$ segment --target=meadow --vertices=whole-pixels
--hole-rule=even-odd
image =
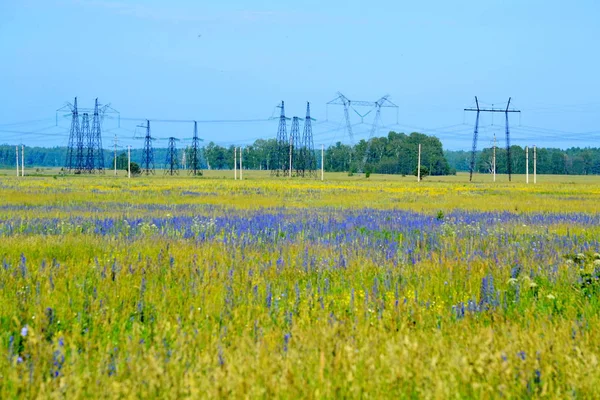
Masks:
[[[273,179],[260,172],[244,172],[245,181],[233,181],[231,172],[210,172],[200,178],[187,177],[59,176],[45,175],[16,178],[7,171],[0,181],[0,398],[595,398],[600,380],[600,180],[595,177],[538,177],[538,185],[525,185],[523,175],[492,184],[489,176],[477,176],[472,184],[464,174],[453,177],[428,177],[420,184],[412,177],[326,175],[326,181]]]

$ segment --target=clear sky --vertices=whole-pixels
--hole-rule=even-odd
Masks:
[[[306,101],[311,101],[316,145],[348,140],[343,132],[343,108],[324,106],[339,90],[351,99],[374,101],[386,94],[399,106],[398,126],[395,111],[386,109],[382,113],[383,128],[376,133],[382,135],[391,129],[408,133],[416,130],[437,135],[448,149],[470,149],[475,114],[463,112],[477,94],[482,103],[504,106],[509,96],[523,116],[510,116],[515,144],[561,147],[572,146],[600,146],[600,22],[600,2],[588,0],[391,1],[284,1],[258,0],[254,1],[62,0],[0,0],[0,143],[66,145],[69,119],[60,113],[59,127],[54,127],[55,110],[77,95],[81,106],[91,107],[95,97],[119,110],[124,118],[220,120],[225,119],[266,119],[277,113],[276,104],[285,99],[287,116],[304,116]],[[276,136],[277,121],[250,123],[200,123],[200,136],[221,144],[246,144],[256,139]],[[105,120],[105,147],[116,132],[122,144],[142,144],[131,137],[138,121],[123,121],[118,129],[115,120]],[[480,146],[488,146],[494,132],[504,141],[503,114],[482,116]],[[190,137],[191,124],[152,123],[153,135]],[[365,117],[365,124],[354,126],[357,139],[369,137],[373,113]],[[354,112],[352,124],[361,122]]]

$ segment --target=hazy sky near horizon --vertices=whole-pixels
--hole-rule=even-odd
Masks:
[[[394,110],[383,110],[381,136],[391,130],[404,132],[421,131],[438,136],[448,149],[470,149],[475,114],[464,113],[476,94],[482,103],[503,106],[511,95],[514,107],[522,109],[522,118],[510,116],[514,144],[552,147],[600,146],[600,55],[598,51],[600,3],[590,0],[568,2],[555,0],[425,1],[281,1],[35,0],[5,0],[0,2],[0,143],[67,145],[69,118],[61,113],[58,127],[54,127],[55,110],[78,95],[80,106],[91,108],[95,97],[119,110],[123,118],[220,120],[266,119],[277,113],[276,104],[285,99],[287,116],[304,116],[306,100],[311,102],[316,145],[328,145],[338,140],[348,141],[343,128],[343,108],[324,106],[340,91],[351,99],[374,101],[386,93],[399,107],[398,126]],[[198,130],[203,139],[225,145],[251,143],[254,139],[276,137],[277,120],[253,123],[201,123]],[[104,146],[109,147],[113,135],[118,133],[121,144],[142,145],[131,137],[140,121],[123,120],[119,129],[114,120],[105,120]],[[494,132],[504,141],[503,114],[482,116],[480,147],[488,146]],[[191,124],[152,123],[154,136],[190,137]],[[356,139],[369,137],[373,112],[354,128]],[[353,112],[353,125],[361,120]]]

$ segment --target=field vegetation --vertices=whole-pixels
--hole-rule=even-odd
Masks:
[[[525,185],[523,175],[493,184],[489,175],[479,175],[472,184],[464,175],[428,178],[419,184],[413,176],[402,177],[326,174],[326,181],[269,178],[267,173],[244,171],[245,181],[233,181],[231,171],[209,171],[202,177],[140,177],[130,180],[123,176],[53,176],[56,171],[41,171],[39,176],[16,178],[9,169],[0,179],[0,398],[194,398],[217,397],[250,398],[594,398],[600,381],[600,183],[593,177],[538,176],[538,185]]]

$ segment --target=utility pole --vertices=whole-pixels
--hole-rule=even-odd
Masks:
[[[237,147],[234,147],[234,180],[237,180]]]
[[[131,145],[128,145],[128,178],[131,178]]]
[[[324,144],[322,144],[321,161],[321,179],[323,182],[324,178]]]
[[[525,147],[526,159],[526,182],[528,185],[529,181],[529,150],[528,146]]]
[[[240,181],[244,178],[242,174],[243,169],[244,171],[244,166],[242,162],[242,149],[240,146]]]
[[[24,158],[24,145],[22,145],[21,152],[21,156],[22,158],[21,163],[22,173],[21,171],[21,176],[25,177]]]
[[[493,156],[492,167],[493,169],[493,182],[496,182],[496,136],[494,133],[494,137]]]
[[[289,153],[289,176],[291,179],[292,175],[292,168],[293,160],[292,156],[293,152],[293,138],[294,140],[293,133],[293,128],[291,132],[290,134]],[[294,116],[294,122],[295,120],[296,116],[295,118]],[[292,126],[293,127],[293,123]]]
[[[473,172],[475,168],[475,157],[477,142],[479,123],[479,116],[481,112],[498,113],[505,113],[505,119],[506,141],[507,155],[507,166],[509,181],[511,181],[512,170],[512,166],[510,142],[509,117],[508,118],[509,113],[521,113],[521,110],[510,109],[511,98],[508,99],[506,108],[494,108],[493,106],[490,108],[480,108],[478,98],[475,96],[476,108],[465,108],[464,111],[472,111],[477,113],[474,132],[470,166],[470,182],[472,179]]]
[[[114,144],[114,175],[117,176],[117,149],[118,139],[116,134],[115,133]]]
[[[417,181],[420,182],[421,180],[421,173],[420,169],[421,161],[421,144],[419,144],[418,147],[418,161],[417,178],[418,178]]]
[[[17,144],[16,149],[16,174],[18,178],[19,176],[19,147]]]
[[[534,184],[538,183],[537,182],[537,160],[536,149],[536,145],[534,145],[533,148],[533,174]]]

